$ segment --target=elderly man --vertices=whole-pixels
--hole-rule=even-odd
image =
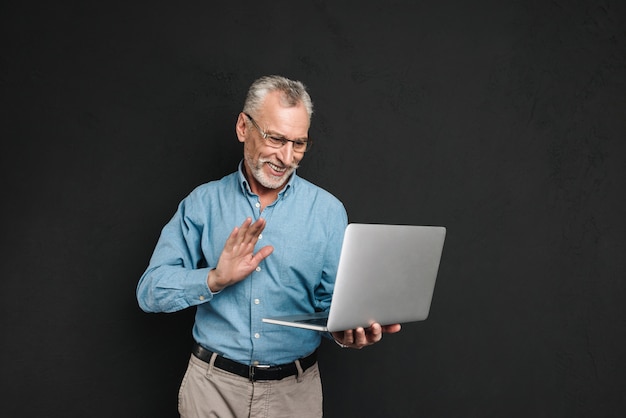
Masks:
[[[265,76],[255,81],[250,87],[243,109],[236,122],[237,139],[243,144],[244,157],[236,172],[196,188],[181,202],[175,215],[163,229],[149,264],[137,287],[138,304],[145,312],[172,312],[195,306],[196,312],[193,334],[195,342],[179,395],[179,411],[182,417],[236,416],[306,417],[322,415],[322,391],[316,353],[323,335],[318,332],[263,323],[262,317],[329,310],[347,215],[341,202],[328,192],[297,176],[296,169],[312,143],[307,134],[314,107],[303,83],[278,76]],[[379,341],[384,332],[398,332],[400,325],[383,327],[374,323],[369,329],[350,330],[326,336],[344,347],[361,348]]]

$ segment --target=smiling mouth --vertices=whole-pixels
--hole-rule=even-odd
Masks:
[[[274,171],[280,173],[284,173],[287,169],[287,167],[280,167],[272,163],[268,162],[267,161],[267,165]]]

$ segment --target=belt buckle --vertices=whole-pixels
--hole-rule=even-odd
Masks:
[[[255,382],[255,373],[256,369],[268,369],[272,366],[268,365],[255,365],[251,364],[249,367],[249,381],[253,382],[254,380]]]

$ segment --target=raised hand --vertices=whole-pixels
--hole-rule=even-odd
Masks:
[[[228,286],[232,285],[245,279],[260,263],[264,259],[273,252],[273,247],[269,246],[263,247],[254,255],[254,248],[259,238],[259,236],[266,226],[266,221],[262,218],[253,223],[251,218],[247,218],[240,227],[235,227],[226,242],[217,264],[216,268],[211,270],[207,279],[209,287],[212,292],[217,292]]]

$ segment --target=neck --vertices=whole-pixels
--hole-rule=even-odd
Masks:
[[[257,181],[255,177],[251,174],[249,169],[245,161],[243,167],[244,168],[243,173],[250,186],[250,190],[255,194],[259,196],[259,198],[261,205],[261,211],[267,206],[272,203],[276,200],[280,191],[285,187],[286,183],[281,186],[280,188],[274,189],[266,187]]]

